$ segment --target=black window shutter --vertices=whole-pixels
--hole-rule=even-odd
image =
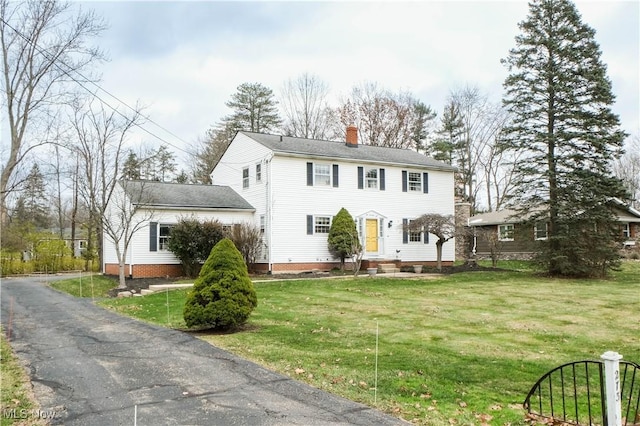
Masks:
[[[313,216],[311,215],[307,215],[307,233],[308,235],[312,235],[313,233],[313,227],[314,223]]]
[[[428,193],[428,174],[429,173],[425,172],[423,174],[423,191],[424,193]]]
[[[429,234],[426,230],[424,233],[423,231],[423,243],[425,244],[429,244]]]
[[[379,168],[380,178],[380,190],[385,190],[385,169],[381,168],[380,170]]]
[[[339,187],[339,168],[338,164],[334,164],[333,167],[333,187]]]
[[[358,189],[363,189],[364,187],[364,172],[363,167],[359,166],[358,169]]]
[[[408,178],[407,171],[402,171],[402,192],[407,192],[407,180]]]
[[[408,219],[403,219],[403,236],[402,238],[403,244],[407,244],[408,242],[408,231],[406,228],[408,224]],[[405,173],[404,171],[403,173]]]
[[[313,163],[309,162],[307,164],[307,186],[313,186]]]
[[[149,227],[149,251],[153,252],[157,251],[157,234],[158,226],[157,222],[150,222]]]

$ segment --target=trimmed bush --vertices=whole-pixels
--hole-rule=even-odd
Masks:
[[[257,305],[257,296],[252,282],[249,277],[246,264],[242,256],[231,240],[225,238],[215,245],[203,266],[186,301],[184,309],[184,319],[187,326],[212,329],[227,329],[244,323]]]

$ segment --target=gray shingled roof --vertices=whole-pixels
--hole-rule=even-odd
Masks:
[[[395,148],[381,147],[360,144],[356,147],[348,147],[345,142],[341,142],[300,138],[240,131],[245,135],[275,152],[285,154],[328,158],[333,159],[346,159],[375,162],[389,163],[403,165],[418,166],[454,172],[455,168],[443,162],[438,161],[412,150]]]
[[[247,201],[231,188],[227,186],[194,184],[185,184],[145,181],[124,181],[120,183],[134,204],[139,203],[155,207],[178,208],[191,208],[233,210],[256,210]]]
[[[505,209],[503,210],[490,212],[476,215],[469,218],[469,226],[477,226],[494,225],[512,223],[517,223],[521,221],[521,216],[514,210]]]

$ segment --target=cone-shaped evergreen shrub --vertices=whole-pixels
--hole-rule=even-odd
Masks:
[[[236,248],[232,241],[226,238],[215,245],[203,266],[186,301],[183,314],[187,327],[193,327],[219,329],[226,329],[244,323],[257,305],[257,296],[252,282],[248,274],[247,267],[240,252]]]

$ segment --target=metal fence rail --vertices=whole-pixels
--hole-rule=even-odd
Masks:
[[[585,360],[568,363],[555,368],[541,377],[531,389],[524,402],[523,406],[532,417],[551,420],[569,425],[609,426],[607,414],[607,403],[604,368],[604,361]],[[632,362],[620,361],[619,379],[616,383],[620,384],[619,393],[622,417],[620,424],[627,426],[640,425],[640,365]]]

